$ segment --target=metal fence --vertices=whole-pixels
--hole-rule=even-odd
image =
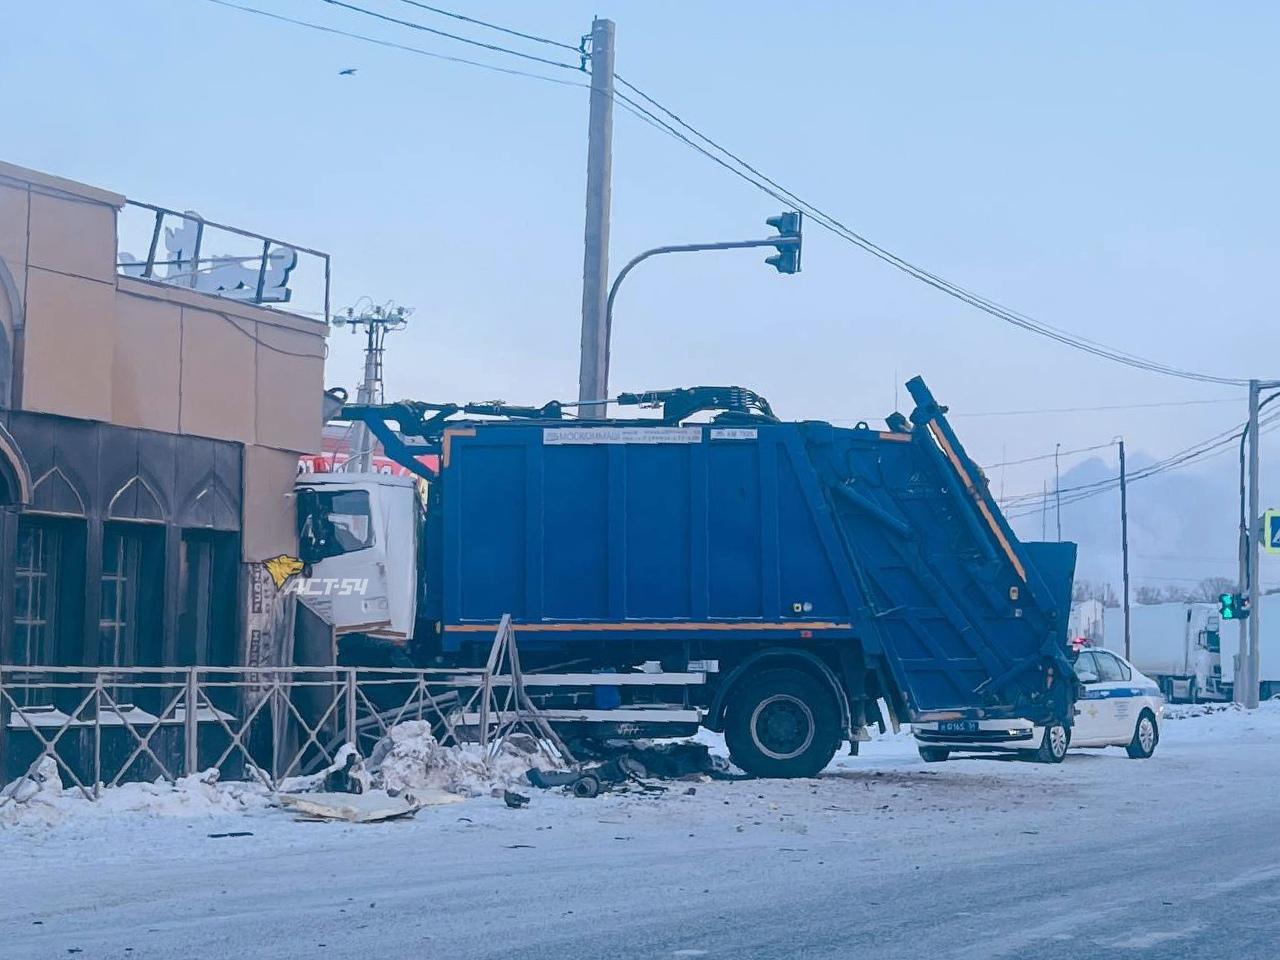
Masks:
[[[349,742],[364,756],[400,722],[428,721],[437,740],[447,746],[478,742],[487,761],[511,732],[526,731],[553,760],[573,762],[572,754],[528,696],[510,615],[498,624],[486,663],[482,668],[212,667],[64,667],[0,666],[0,786],[27,779],[44,757],[52,757],[60,772],[86,799],[98,799],[103,788],[133,780],[170,781],[215,768],[222,780],[255,780],[273,792],[283,789],[291,778],[313,774],[335,763],[340,747]]]
[[[0,784],[20,780],[44,756],[53,757],[64,780],[92,800],[104,789],[131,780],[176,779],[215,767],[224,780],[255,780],[275,792],[290,778],[314,773],[334,762],[339,746],[350,741],[365,755],[397,722],[427,720],[441,743],[456,744],[472,739],[489,748],[493,723],[463,725],[466,714],[499,714],[501,692],[510,690],[511,677],[495,677],[492,669],[421,670],[326,667],[233,668],[226,667],[154,668],[100,668],[0,666]]]

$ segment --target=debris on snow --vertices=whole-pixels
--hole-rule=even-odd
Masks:
[[[530,802],[530,797],[513,791],[504,789],[502,792],[502,797],[507,807],[514,809],[519,809],[527,806]]]
[[[371,785],[369,775],[365,768],[363,759],[351,743],[345,743],[339,748],[332,764],[324,771],[323,788],[325,792],[335,793],[362,794],[368,792]]]
[[[393,797],[385,791],[372,790],[358,794],[343,792],[320,792],[305,794],[281,794],[279,798],[281,805],[298,813],[300,820],[336,820],[354,823],[378,822],[411,816],[425,805],[414,798],[406,796]],[[461,797],[445,794],[449,799],[443,802],[461,802]]]

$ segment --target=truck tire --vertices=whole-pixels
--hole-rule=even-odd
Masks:
[[[1033,762],[1044,763],[1060,763],[1064,760],[1070,741],[1070,729],[1059,723],[1051,723],[1045,727],[1040,746],[1034,751],[1027,751],[1025,757]]]
[[[756,776],[770,778],[814,777],[832,760],[842,738],[838,707],[834,697],[822,682],[803,672],[792,669],[773,669],[745,678],[731,691],[726,715],[725,737],[732,761],[743,770]]]
[[[932,746],[919,746],[918,751],[922,760],[927,763],[943,762],[949,759],[949,748]]]
[[[1140,714],[1135,726],[1133,738],[1126,748],[1127,756],[1132,759],[1146,759],[1151,757],[1159,741],[1159,731],[1157,722],[1150,710],[1143,710]]]

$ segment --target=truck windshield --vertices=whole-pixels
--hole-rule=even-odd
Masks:
[[[300,557],[305,561],[311,562],[364,549],[374,544],[369,494],[362,490],[324,491],[307,488],[299,494],[299,525]]]

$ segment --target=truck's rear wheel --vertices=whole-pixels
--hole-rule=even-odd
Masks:
[[[814,776],[830,762],[841,740],[841,728],[837,704],[830,690],[818,680],[803,672],[791,669],[774,669],[749,677],[731,692],[725,721],[725,737],[732,761],[742,769],[757,776],[781,778]]]

